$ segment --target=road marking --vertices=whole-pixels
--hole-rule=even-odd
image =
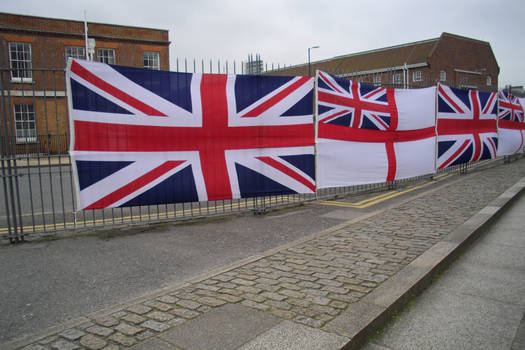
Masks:
[[[396,197],[410,192],[428,186],[436,182],[428,182],[421,185],[415,185],[410,187],[403,191],[397,190],[390,191],[381,195],[370,198],[357,202],[331,201],[320,201],[317,203],[324,205],[330,205],[335,206],[355,208],[362,209],[366,208]],[[436,181],[441,181],[453,175],[452,173],[435,176],[434,179]]]
[[[239,209],[248,207],[248,201],[218,205],[210,205],[189,209],[184,208],[175,211],[135,215],[89,220],[77,220],[77,222],[71,222],[34,225],[27,225],[23,227],[23,232],[32,232],[51,231],[57,228],[62,229],[89,228],[102,227],[107,224],[124,224],[137,222],[142,222],[146,223],[152,219],[167,219],[181,217],[190,218],[198,215],[207,214],[226,213],[227,210],[232,210],[234,207]],[[327,201],[317,201],[318,204],[326,205],[364,209],[393,198],[430,185],[437,181],[441,181],[456,174],[456,172],[451,172],[434,176],[434,181],[419,185],[410,187],[403,191],[395,190],[391,191],[357,202]],[[268,203],[284,203],[287,196],[279,196],[268,199]],[[490,159],[477,162],[471,165],[470,169],[482,166],[494,160]],[[8,234],[8,227],[0,227],[0,236]],[[35,217],[53,213],[38,213],[34,214]],[[23,216],[31,216],[31,214],[23,214]],[[191,215],[187,216],[189,210]],[[62,215],[62,213],[58,213],[55,215]]]
[[[96,219],[77,220],[76,225],[74,221],[68,222],[33,225],[29,225],[23,226],[23,232],[31,232],[52,231],[56,229],[63,229],[86,228],[102,227],[107,224],[124,224],[140,222],[148,223],[152,219],[167,219],[181,217],[189,218],[204,214],[218,214],[227,213],[228,211],[233,212],[233,209],[243,209],[253,206],[254,200],[247,201],[239,201],[235,203],[224,203],[220,205],[210,205],[193,208],[183,208],[174,211],[153,213]],[[270,199],[262,203],[292,203],[286,199],[290,196],[277,196]],[[0,227],[0,236],[8,234],[8,227]],[[37,213],[35,217],[43,214]],[[119,208],[114,209],[119,211]]]

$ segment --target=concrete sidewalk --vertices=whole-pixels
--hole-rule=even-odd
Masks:
[[[2,349],[253,349],[333,349],[357,347],[409,299],[411,295],[425,286],[434,272],[444,265],[525,187],[525,160],[470,173],[392,207],[377,211],[322,232],[187,281],[180,285],[172,286],[134,300],[77,319],[67,324],[43,331],[35,330],[38,334],[1,345]]]
[[[378,336],[373,338],[362,350],[441,349],[510,349],[514,350],[525,349],[525,234],[524,230],[525,196],[521,195],[464,253],[435,281],[386,327]]]

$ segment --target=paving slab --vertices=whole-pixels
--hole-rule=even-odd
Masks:
[[[515,327],[521,317],[521,310],[517,310],[515,306],[496,301],[489,302],[483,298],[461,294],[456,294],[449,290],[441,290],[437,292],[426,293],[408,307],[408,312],[398,315],[394,324],[378,339],[373,342],[396,350],[413,349],[431,349],[435,348],[446,349],[509,349],[515,332]],[[413,309],[418,312],[409,312]]]
[[[341,349],[349,340],[349,338],[312,328],[289,321],[283,321],[283,322],[260,335],[256,338],[239,348],[239,350],[264,350],[268,349],[277,350],[302,350],[306,349],[315,350],[334,350]]]
[[[157,338],[150,338],[141,343],[140,343],[129,348],[131,350],[181,350],[181,349],[167,342]]]
[[[517,330],[511,347],[511,350],[520,350],[525,348],[525,311],[521,320],[520,325]]]
[[[453,290],[458,293],[462,293],[468,295],[476,295],[502,302],[525,306],[525,272],[504,268],[489,266],[480,266],[479,264],[469,263],[461,261],[456,263],[453,269],[448,270],[441,275],[440,279],[440,283],[435,285],[435,287],[447,291]]]
[[[515,269],[519,269],[525,265],[525,254],[523,248],[499,244],[488,244],[481,242],[474,247],[472,249],[475,254],[467,256],[464,261],[473,264],[481,264],[504,268]]]
[[[280,319],[269,314],[256,311],[250,308],[235,304],[229,304],[224,306],[217,308],[197,318],[187,322],[161,334],[159,337],[168,342],[187,350],[216,349],[224,349],[222,350],[236,349],[260,334],[281,322]]]

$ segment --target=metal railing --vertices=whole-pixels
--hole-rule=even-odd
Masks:
[[[334,198],[360,192],[388,190],[404,184],[429,180],[432,175],[422,176],[392,182],[318,190],[316,194],[301,194],[202,202],[157,205],[84,211],[76,211],[72,168],[68,154],[69,130],[63,69],[33,68],[30,82],[17,82],[12,79],[10,69],[4,55],[0,54],[0,84],[1,98],[0,112],[2,116],[0,124],[0,238],[5,238],[14,243],[23,241],[25,236],[37,233],[50,233],[62,230],[79,230],[120,225],[189,219],[245,212],[263,213],[270,208],[297,204],[318,199]],[[14,104],[34,104],[34,124],[22,119],[18,121],[13,108]],[[17,138],[17,127],[30,127],[34,125],[33,138]],[[439,172],[465,172],[472,164],[448,168]],[[189,71],[196,71],[197,64],[193,63]],[[239,73],[235,65],[229,73]],[[188,70],[187,60],[184,69]],[[49,67],[52,63],[41,65]],[[224,67],[231,67],[226,62]]]

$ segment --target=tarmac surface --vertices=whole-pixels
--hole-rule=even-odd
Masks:
[[[333,349],[357,347],[386,320],[458,249],[525,187],[525,159],[508,164],[496,162],[483,169],[471,170],[465,175],[456,175],[367,208],[356,208],[354,198],[341,200],[338,204],[318,203],[256,217],[245,216],[190,225],[169,225],[157,231],[123,236],[92,236],[0,247],[2,308],[0,349],[17,349]]]

